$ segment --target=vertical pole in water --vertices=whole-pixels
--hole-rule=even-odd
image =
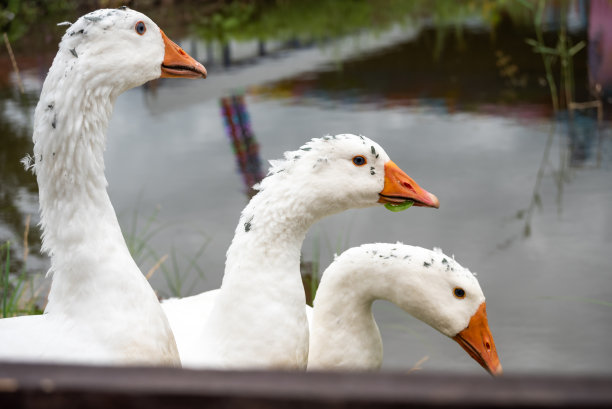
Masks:
[[[222,45],[222,59],[223,67],[227,68],[231,66],[231,51],[230,44],[229,42],[227,43]]]
[[[266,51],[265,42],[263,39],[259,39],[258,42],[258,55],[261,57],[265,56],[267,54]]]

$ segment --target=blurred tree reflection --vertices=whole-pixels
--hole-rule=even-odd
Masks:
[[[14,253],[22,253],[21,245],[28,218],[32,212],[37,220],[37,195],[38,191],[35,176],[31,173],[25,171],[19,160],[32,150],[30,118],[31,108],[37,99],[39,94],[27,93],[22,96],[16,88],[2,89],[0,93],[0,100],[2,104],[2,112],[19,112],[21,118],[26,118],[27,123],[20,123],[4,114],[0,115],[0,143],[3,147],[0,151],[0,227],[0,243],[4,243],[9,240],[14,243],[10,248],[11,254],[11,271],[20,271],[24,261]],[[40,247],[40,234],[38,229],[32,226],[36,223],[31,223],[29,230],[29,241],[33,256],[38,258]],[[9,104],[11,109],[6,109]]]

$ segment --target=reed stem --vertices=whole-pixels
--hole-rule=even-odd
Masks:
[[[9,41],[8,36],[6,32],[4,32],[3,35],[4,41],[10,57],[13,67],[14,70],[16,74],[18,86],[22,95],[25,93],[22,80],[21,79],[20,72]]]

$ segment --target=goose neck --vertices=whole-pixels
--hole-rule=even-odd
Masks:
[[[342,285],[340,280],[329,280],[329,270],[324,274],[315,299],[310,334],[308,370],[337,368],[352,369],[371,369],[380,367],[382,363],[383,349],[381,335],[372,313],[372,304],[376,298],[372,292],[364,291],[366,284],[356,284],[357,277],[343,277],[348,280]]]
[[[382,339],[372,313],[372,305],[375,300],[383,299],[397,304],[408,312],[414,311],[418,306],[417,299],[406,295],[418,287],[418,279],[409,273],[393,270],[385,260],[376,260],[376,263],[368,263],[364,260],[345,260],[341,262],[335,262],[325,271],[315,299],[310,339],[309,368],[313,369],[334,366],[357,369],[372,369],[380,367],[382,363]],[[400,276],[408,280],[397,281]],[[335,334],[331,339],[328,334]]]
[[[227,256],[226,275],[245,270],[245,264],[257,263],[261,265],[265,262],[267,272],[278,270],[283,274],[290,271],[299,271],[300,250],[307,232],[310,227],[319,217],[308,209],[296,196],[291,195],[279,196],[269,188],[255,196],[243,211]]]
[[[95,232],[95,228],[104,225],[114,218],[114,212],[106,191],[107,182],[104,173],[104,164],[105,134],[112,111],[115,96],[111,87],[99,86],[90,89],[86,80],[74,70],[62,74],[61,65],[54,62],[44,86],[35,113],[34,135],[34,167],[38,182],[41,214],[41,223],[43,228],[44,248],[53,254],[57,250],[56,242],[69,243],[73,228],[84,227],[80,222],[86,222],[87,226]],[[54,237],[57,235],[69,237]]]
[[[105,136],[116,95],[111,86],[98,85],[92,88],[90,82],[75,70],[64,70],[61,62],[54,61],[46,80],[35,113],[33,138],[34,144],[33,168],[36,174],[38,184],[42,234],[42,249],[51,256],[51,270],[55,275],[49,299],[49,306],[62,304],[61,298],[68,294],[81,294],[73,286],[91,286],[93,277],[104,274],[107,279],[122,274],[126,268],[138,271],[129,254],[114,211],[106,190],[107,183],[104,173],[104,162]],[[69,279],[77,273],[80,280]]]

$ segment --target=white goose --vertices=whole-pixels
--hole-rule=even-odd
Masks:
[[[373,370],[381,367],[383,355],[383,347],[380,333],[371,311],[373,301],[383,299],[395,303],[410,314],[458,342],[468,354],[493,375],[501,375],[502,369],[487,321],[485,298],[476,278],[469,270],[462,267],[451,257],[445,256],[440,249],[431,250],[401,244],[375,243],[349,249],[339,256],[324,272],[314,303],[311,320],[308,370],[336,369]]]
[[[284,161],[273,162],[268,175],[260,184],[258,192],[243,211],[227,255],[224,279],[221,289],[191,297],[166,301],[162,304],[174,332],[183,365],[231,368],[306,368],[308,353],[308,326],[305,310],[305,298],[299,270],[301,246],[307,231],[312,224],[323,217],[351,208],[374,206],[378,203],[399,204],[409,200],[420,206],[439,207],[438,199],[421,188],[392,162],[380,146],[366,137],[347,134],[314,139],[296,151],[286,153]]]
[[[123,8],[98,10],[82,17],[68,28],[45,81],[35,113],[33,170],[36,174],[39,188],[43,249],[51,258],[52,283],[47,306],[43,315],[0,320],[0,360],[40,360],[103,364],[154,364],[180,366],[180,362],[172,332],[154,292],[130,255],[106,190],[103,156],[106,131],[115,100],[123,91],[160,77],[206,77],[205,69],[165,36],[153,21],[141,13]]]

